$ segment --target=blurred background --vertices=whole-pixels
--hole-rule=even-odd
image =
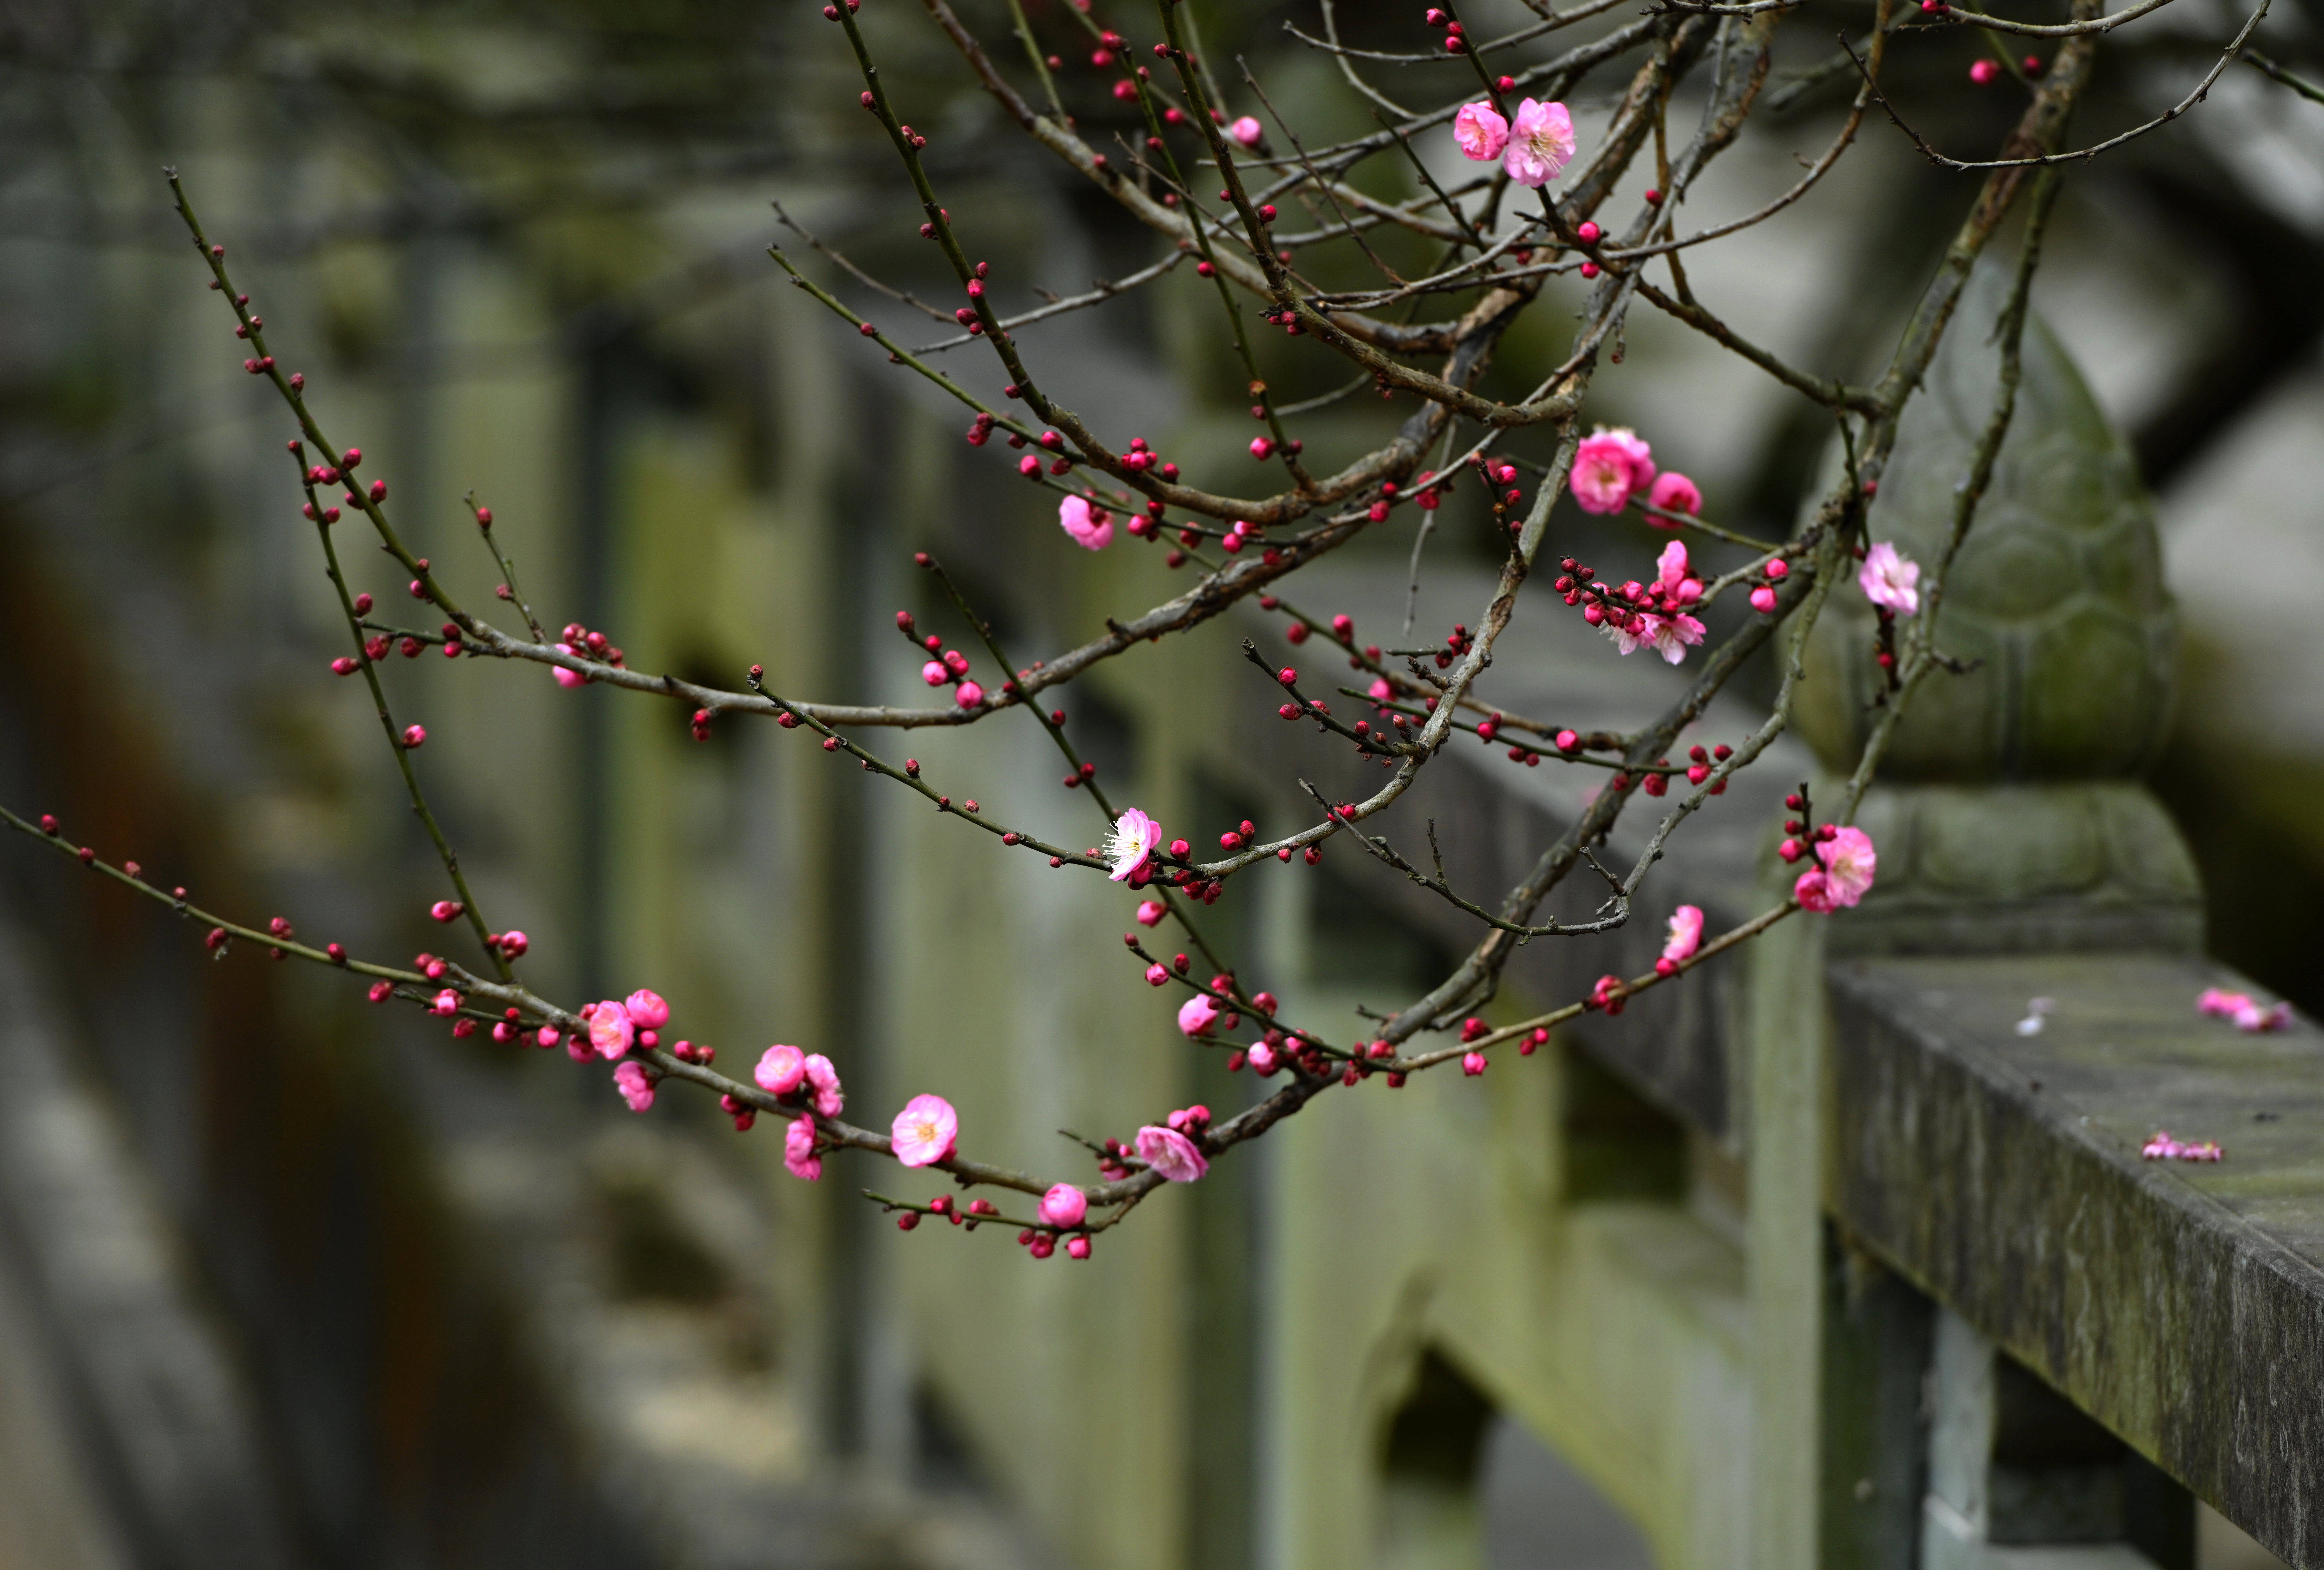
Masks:
[[[601,1073],[451,1040],[343,980],[248,954],[210,963],[193,932],[19,842],[0,849],[0,1566],[1084,1565],[1089,1570],[1378,1564],[1623,1570],[1728,1562],[1743,1443],[1735,1155],[1578,1054],[1484,1095],[1416,1085],[1377,1129],[1355,1116],[1240,1153],[1196,1191],[1162,1195],[1084,1266],[925,1231],[906,1241],[856,1196],[868,1166],[794,1183],[770,1131],[738,1139],[705,1097],[624,1112]],[[392,960],[447,940],[425,911],[442,873],[405,806],[366,706],[327,661],[344,651],[270,390],[243,373],[167,198],[163,164],[180,171],[327,431],[388,481],[405,537],[485,604],[495,576],[461,499],[473,493],[544,621],[608,631],[633,667],[803,697],[912,701],[917,661],[886,630],[898,607],[960,637],[908,562],[936,549],[1021,663],[1176,592],[1158,551],[1060,548],[1048,502],[958,438],[967,418],[786,285],[764,252],[779,243],[802,267],[911,344],[951,337],[907,305],[871,295],[776,215],[901,288],[950,300],[839,34],[800,0],[0,0],[0,794],[215,908]],[[532,935],[532,984],[567,1004],[650,984],[672,999],[678,1030],[746,1065],[771,1039],[825,1049],[840,1062],[864,1122],[920,1089],[953,1099],[977,1154],[1039,1169],[1070,1159],[1057,1127],[1101,1136],[1197,1097],[1227,1107],[1251,1093],[1200,1064],[1111,950],[1122,901],[1053,885],[904,806],[775,727],[723,720],[703,744],[680,710],[524,667],[392,661],[398,716],[429,726],[420,772],[494,927]],[[2238,65],[2186,121],[2071,175],[2034,299],[2136,457],[2179,607],[2179,687],[2150,780],[2196,854],[2214,953],[2310,1010],[2324,1006],[2324,110]],[[1741,329],[1800,362],[1862,375],[1882,357],[1973,189],[1877,121],[1807,202],[1689,263],[1697,289]],[[929,139],[928,163],[973,254],[992,261],[1005,311],[1162,260],[1167,248],[1006,125],[924,14],[903,0],[866,0],[890,91]],[[1251,484],[1240,374],[1203,283],[1177,273],[1020,339],[1043,381],[1117,444],[1142,434],[1198,477]],[[1085,756],[1174,831],[1297,812],[1293,771],[1238,742],[1232,643],[1256,618],[1144,652],[1077,683],[1064,699]],[[1591,416],[1637,427],[1732,528],[1779,539],[1831,434],[1821,413],[1707,342],[1635,312],[1620,364],[1600,375]],[[1218,930],[1316,1018],[1396,1006],[1439,974],[1452,949],[1338,864],[1213,911]],[[1815,71],[1868,8],[1813,0],[1778,35],[1777,97],[1690,208],[1699,222],[1749,210],[1837,128],[1846,80]],[[1225,67],[1241,54],[1312,145],[1374,128],[1329,59],[1288,34],[1320,29],[1312,4],[1189,0],[1237,112],[1263,113]],[[2077,135],[2091,141],[2161,111],[2198,78],[2239,18],[2190,0],[2109,39]],[[1068,839],[1097,831],[1038,737],[993,727],[880,739],[1014,817]],[[2019,101],[1969,84],[1969,35],[1892,55],[1898,106],[1961,156],[1993,145]],[[1401,614],[1410,526],[1360,541],[1300,602],[1372,633]],[[1472,495],[1447,506],[1414,636],[1431,642],[1481,605],[1489,560]],[[1136,134],[1059,0],[1022,0],[1094,143]],[[1326,465],[1379,441],[1407,411],[1362,389],[1299,428]],[[2280,0],[2257,40],[2295,70],[2324,65],[2324,5]],[[1548,295],[1492,374],[1512,392],[1534,381],[1579,294]],[[1434,39],[1413,4],[1342,4],[1351,44],[1421,51]],[[1260,352],[1280,402],[1339,389],[1340,364],[1268,334]],[[1637,549],[1616,526],[1561,513],[1561,546],[1583,554]],[[352,586],[401,603],[401,584],[341,525]],[[1434,103],[1459,85],[1443,69],[1378,78],[1400,101]],[[1013,71],[1009,6],[961,8]],[[1625,78],[1601,70],[1571,96],[1588,131]],[[1562,658],[1554,637],[1510,646],[1513,680]],[[990,357],[953,350],[951,369],[990,396]],[[1376,160],[1369,189],[1412,194],[1409,170]],[[1517,24],[1515,0],[1478,5],[1472,31]],[[2230,1528],[2206,1526],[2205,1564],[2237,1559]],[[1650,699],[1655,674],[1624,668],[1613,697]]]

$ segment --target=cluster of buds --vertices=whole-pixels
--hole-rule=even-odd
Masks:
[[[953,685],[955,703],[964,709],[975,709],[985,702],[985,690],[969,676],[970,663],[968,657],[956,649],[945,648],[943,639],[935,633],[918,637],[915,623],[909,613],[899,611],[896,617],[898,628],[930,657],[921,665],[920,677],[930,688]]]
[[[1700,578],[1690,574],[1670,581],[1659,578],[1651,584],[1630,579],[1618,587],[1596,578],[1593,569],[1568,557],[1561,561],[1562,574],[1552,586],[1569,606],[1579,605],[1588,624],[1644,637],[1649,630],[1648,617],[1677,615],[1700,601],[1703,588]]]
[[[1166,481],[1176,482],[1179,472],[1176,464],[1163,461],[1158,451],[1151,448],[1143,437],[1131,439],[1129,451],[1122,456],[1121,464],[1134,472],[1152,470]]]
[[[569,623],[562,629],[559,635],[559,651],[580,654],[618,668],[624,665],[624,654],[622,649],[611,643],[604,633],[591,630],[577,623]],[[576,673],[565,672],[575,679],[569,685],[579,685],[585,679]]]
[[[1480,455],[1471,460],[1492,502],[1494,520],[1511,533],[1521,527],[1522,521],[1517,514],[1523,503],[1523,492],[1517,485],[1520,474],[1513,463],[1491,460]]]
[[[1788,577],[1788,564],[1779,557],[1769,560],[1762,570],[1760,579],[1749,592],[1749,602],[1754,610],[1763,614],[1771,614],[1776,608],[1778,596],[1775,586]]]
[[[1441,30],[1444,34],[1443,46],[1447,52],[1456,54],[1465,51],[1470,46],[1462,23],[1446,11],[1440,8],[1431,7],[1425,13],[1425,22],[1432,28]]]
[[[1491,1027],[1482,1018],[1471,1016],[1463,1020],[1460,1032],[1460,1041],[1465,1046],[1478,1041],[1491,1033]],[[1488,1059],[1482,1051],[1473,1049],[1462,1054],[1462,1064],[1463,1075],[1470,1077],[1481,1076],[1488,1066]]]
[[[966,442],[971,446],[981,447],[988,442],[996,421],[994,416],[989,412],[980,411],[974,418],[971,427],[965,434]]]
[[[1454,660],[1466,654],[1473,646],[1473,637],[1465,623],[1456,623],[1445,641],[1445,648],[1434,656],[1434,663],[1439,670],[1449,669]]]
[[[1591,995],[1584,1004],[1585,1009],[1601,1011],[1610,1017],[1622,1013],[1628,996],[1627,984],[1618,975],[1609,973],[1600,976],[1594,985]]]
[[[1733,755],[1733,749],[1726,743],[1720,743],[1707,750],[1699,743],[1690,747],[1686,778],[1691,785],[1700,786],[1710,775],[1716,764],[1724,762]],[[1724,795],[1728,783],[1727,779],[1721,779],[1711,787],[1711,795]]]
[[[1250,544],[1256,542],[1263,544],[1261,527],[1244,519],[1232,522],[1220,540],[1222,550],[1231,555],[1239,553]],[[1280,559],[1279,552],[1271,546],[1263,549],[1262,559],[1269,566],[1276,565]]]
[[[1804,817],[1790,817],[1784,822],[1784,828],[1786,837],[1778,847],[1778,854],[1786,864],[1795,864],[1809,854],[1814,845],[1832,843],[1840,831],[1835,824],[1826,823],[1817,827],[1811,833]],[[1798,792],[1785,797],[1786,808],[1803,813],[1806,808],[1806,798]]]

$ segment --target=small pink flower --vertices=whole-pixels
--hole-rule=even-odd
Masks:
[[[1644,642],[1654,649],[1669,663],[1674,665],[1683,661],[1685,647],[1702,644],[1706,634],[1705,624],[1691,615],[1682,614],[1667,617],[1651,616],[1646,618],[1648,625]]]
[[[761,1088],[779,1097],[795,1093],[807,1079],[807,1057],[798,1047],[778,1043],[766,1049],[754,1070],[753,1078]]]
[[[1577,143],[1571,116],[1565,106],[1559,102],[1541,103],[1527,97],[1521,103],[1510,129],[1503,157],[1503,168],[1512,181],[1536,189],[1556,176],[1573,156]]]
[[[1234,120],[1227,128],[1227,134],[1239,144],[1246,148],[1255,147],[1263,137],[1263,126],[1256,117],[1246,115]]]
[[[589,1037],[592,1047],[604,1059],[613,1060],[622,1057],[633,1045],[636,1027],[622,1002],[608,1000],[596,1004],[589,1016]]]
[[[1038,1216],[1045,1224],[1062,1229],[1070,1229],[1079,1226],[1086,1216],[1087,1197],[1080,1187],[1061,1182],[1048,1189],[1039,1203]]]
[[[1702,496],[1698,487],[1688,477],[1675,472],[1665,472],[1655,479],[1647,498],[1650,504],[1664,511],[1698,516],[1702,504]],[[1661,527],[1676,527],[1667,522],[1649,515],[1647,522]]]
[[[569,689],[587,684],[587,678],[581,673],[560,666],[551,666],[554,679],[559,686]],[[569,644],[560,643],[555,645],[555,651],[570,658],[577,653]]]
[[[1105,844],[1105,856],[1113,864],[1109,881],[1125,882],[1146,864],[1161,840],[1159,826],[1140,810],[1133,808],[1126,810],[1115,823]]]
[[[1394,689],[1388,680],[1384,677],[1375,679],[1369,689],[1369,696],[1376,702],[1386,703],[1394,697]]]
[[[1188,1137],[1170,1128],[1150,1125],[1140,1128],[1134,1142],[1138,1156],[1168,1182],[1194,1182],[1206,1174],[1210,1163]]]
[[[1662,951],[1662,957],[1674,962],[1682,962],[1692,956],[1699,948],[1705,922],[1704,912],[1693,904],[1680,906],[1669,919],[1666,942]]]
[[[1777,596],[1774,588],[1765,584],[1753,588],[1748,598],[1754,610],[1763,614],[1773,613],[1777,606]]]
[[[1811,870],[1802,873],[1794,884],[1794,896],[1803,910],[1815,913],[1828,913],[1835,909],[1829,878],[1821,870]]]
[[[1271,1076],[1278,1066],[1279,1058],[1276,1049],[1262,1041],[1250,1048],[1248,1059],[1256,1073],[1263,1077]]]
[[[446,989],[438,993],[430,1006],[430,1012],[439,1017],[451,1017],[456,1015],[460,1007],[460,996],[456,991]]]
[[[810,1182],[818,1180],[822,1173],[822,1159],[815,1152],[816,1131],[814,1119],[803,1113],[792,1121],[787,1130],[785,1139],[784,1165],[793,1176]]]
[[[924,683],[933,688],[945,685],[953,679],[952,674],[941,661],[932,660],[924,663],[920,672]]]
[[[2292,1020],[2291,1010],[2288,1003],[2281,1002],[2264,1010],[2255,1002],[2246,1002],[2232,1017],[2238,1030],[2249,1033],[2262,1033],[2288,1029]]]
[[[973,680],[964,680],[956,686],[954,695],[956,706],[964,709],[973,709],[983,704],[985,694],[981,686]]]
[[[1673,540],[1665,547],[1657,560],[1658,576],[1657,582],[1666,597],[1681,605],[1691,605],[1702,597],[1701,581],[1691,573],[1689,556],[1683,542]]]
[[[1076,543],[1090,550],[1102,550],[1110,543],[1114,531],[1110,515],[1102,508],[1093,509],[1084,497],[1069,495],[1060,503],[1059,519],[1061,528]]]
[[[2223,1159],[2224,1153],[2222,1148],[2215,1141],[2206,1141],[2182,1146],[2178,1158],[2185,1161],[2216,1163]]]
[[[613,1075],[615,1086],[633,1113],[643,1113],[653,1106],[656,1093],[654,1083],[648,1076],[642,1065],[633,1061],[622,1061],[616,1066]]]
[[[1875,605],[1899,614],[1916,614],[1919,601],[1916,585],[1921,571],[1919,565],[1900,555],[1892,542],[1883,541],[1871,545],[1858,572],[1858,583],[1866,596]]]
[[[2241,1011],[2252,1006],[2253,1001],[2248,994],[2227,991],[2215,987],[2207,989],[2199,996],[2196,1006],[2200,1013],[2231,1020]]]
[[[2187,1148],[2170,1136],[2166,1131],[2160,1131],[2141,1150],[2143,1159],[2151,1160],[2178,1159]]]
[[[811,1054],[805,1058],[804,1067],[806,1079],[815,1089],[814,1105],[816,1113],[825,1118],[837,1118],[844,1109],[844,1094],[839,1076],[828,1057],[821,1054]]]
[[[1159,901],[1149,900],[1140,903],[1136,913],[1136,919],[1139,925],[1150,928],[1157,925],[1167,915],[1167,907]]]
[[[1508,122],[1488,102],[1480,101],[1464,106],[1456,115],[1453,123],[1455,139],[1463,155],[1472,161],[1486,162],[1499,158],[1508,142],[1509,134]]]
[[[1835,906],[1855,907],[1873,885],[1877,871],[1877,855],[1870,836],[1858,827],[1840,827],[1832,842],[1816,847],[1831,885],[1831,897]]]
[[[1627,428],[1600,428],[1579,444],[1569,478],[1569,489],[1582,510],[1595,513],[1620,513],[1633,491],[1651,484],[1655,475],[1649,445]]]
[[[955,1151],[958,1131],[958,1115],[951,1104],[940,1096],[925,1094],[915,1096],[895,1118],[891,1126],[891,1149],[897,1161],[907,1168],[925,1167],[950,1158]]]
[[[1182,1032],[1191,1038],[1207,1035],[1220,1017],[1220,1010],[1207,994],[1197,993],[1187,1000],[1178,1011],[1177,1022]]]
[[[638,1029],[659,1030],[668,1023],[670,1014],[669,1005],[659,995],[647,989],[639,989],[632,993],[622,1005]]]

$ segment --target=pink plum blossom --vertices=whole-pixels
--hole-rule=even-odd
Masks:
[[[1119,882],[1128,881],[1145,865],[1160,842],[1160,827],[1140,810],[1133,808],[1125,811],[1115,823],[1109,835],[1105,847],[1106,857],[1113,865],[1109,880]]]
[[[1692,575],[1687,549],[1683,541],[1672,540],[1664,549],[1657,559],[1657,583],[1667,598],[1682,605],[1693,604],[1701,598],[1702,590],[1700,579]]]
[[[597,1003],[589,1017],[589,1043],[600,1056],[608,1060],[621,1059],[631,1048],[634,1040],[636,1028],[623,1002],[609,1000]]]
[[[1271,1076],[1278,1067],[1279,1057],[1276,1049],[1262,1041],[1250,1048],[1247,1057],[1255,1071],[1263,1077]]]
[[[2196,1006],[2200,1013],[2231,1020],[2243,1031],[2259,1033],[2289,1028],[2292,1017],[2289,1005],[2282,1002],[2265,1008],[2246,993],[2215,988],[2206,989],[2198,998]]]
[[[1655,474],[1649,445],[1627,428],[1599,428],[1578,445],[1569,480],[1569,488],[1582,509],[1595,513],[1620,513],[1633,492],[1652,483]]]
[[[1702,493],[1691,479],[1674,471],[1663,473],[1654,479],[1647,499],[1650,505],[1666,512],[1699,516],[1702,503]],[[1647,522],[1660,527],[1677,527],[1668,522],[1648,514]]]
[[[1074,1185],[1060,1183],[1049,1188],[1039,1202],[1038,1215],[1042,1223],[1062,1229],[1070,1229],[1079,1226],[1086,1216],[1087,1198],[1083,1190]]]
[[[1647,616],[1646,631],[1641,642],[1659,653],[1667,663],[1674,665],[1683,661],[1685,648],[1702,643],[1706,633],[1705,624],[1695,617],[1683,613],[1669,616]]]
[[[2271,1007],[2264,1008],[2255,1002],[2248,1002],[2236,1012],[2233,1018],[2237,1029],[2247,1033],[2263,1033],[2289,1028],[2292,1019],[2289,1003],[2279,1002]]]
[[[1194,1182],[1206,1174],[1210,1163],[1196,1146],[1185,1134],[1167,1127],[1149,1125],[1140,1128],[1134,1141],[1138,1156],[1167,1181],[1184,1183]]]
[[[551,666],[554,679],[559,686],[569,689],[587,684],[587,676],[561,666]],[[558,643],[555,645],[556,652],[572,658],[577,651],[567,643]]]
[[[1918,564],[1902,556],[1892,543],[1883,540],[1870,547],[1858,572],[1858,584],[1868,599],[1876,605],[1899,614],[1915,614],[1920,605],[1916,584],[1921,569]]]
[[[840,1116],[844,1105],[842,1085],[834,1066],[828,1057],[821,1054],[810,1054],[804,1061],[805,1077],[815,1089],[814,1107],[816,1113],[827,1119]]]
[[[952,679],[951,672],[940,661],[932,660],[924,663],[920,673],[924,683],[933,688],[944,685]]]
[[[636,1027],[642,1030],[659,1030],[668,1023],[670,1014],[669,1005],[659,995],[647,989],[638,989],[624,1001],[623,1007]]]
[[[1368,690],[1370,696],[1375,702],[1385,703],[1392,699],[1394,693],[1393,687],[1384,676],[1374,679]]]
[[[817,1181],[822,1174],[822,1160],[815,1152],[816,1131],[813,1117],[802,1114],[792,1121],[786,1131],[784,1158],[785,1168],[794,1176],[808,1182]]]
[[[1262,125],[1256,117],[1246,115],[1234,120],[1227,128],[1227,134],[1239,144],[1246,148],[1255,147],[1261,140],[1264,134]]]
[[[1167,915],[1167,907],[1158,900],[1148,900],[1141,902],[1136,910],[1136,919],[1139,925],[1150,928],[1157,925]]]
[[[1819,913],[1857,905],[1873,884],[1877,871],[1877,854],[1868,835],[1858,827],[1840,828],[1832,841],[1814,846],[1822,866],[1803,873],[1794,886],[1794,895],[1803,909]]]
[[[1675,964],[1692,957],[1699,948],[1705,923],[1704,912],[1694,905],[1682,905],[1669,919],[1666,941],[1662,952],[1662,957]]]
[[[1102,550],[1110,543],[1114,532],[1111,516],[1102,508],[1094,508],[1082,496],[1068,495],[1059,505],[1060,528],[1076,543],[1090,550]]]
[[[957,1145],[958,1117],[954,1108],[941,1096],[925,1094],[914,1096],[897,1115],[891,1125],[891,1149],[897,1161],[907,1168],[926,1167],[952,1157]]]
[[[954,689],[955,705],[964,709],[973,709],[983,704],[985,694],[981,686],[973,680],[963,680]]]
[[[1466,105],[1456,114],[1453,124],[1455,140],[1464,156],[1471,161],[1489,162],[1500,156],[1508,140],[1509,124],[1489,102],[1480,101]]]
[[[1835,837],[1818,850],[1832,886],[1832,898],[1839,906],[1855,907],[1874,884],[1877,870],[1877,854],[1869,836],[1860,828],[1850,827],[1839,828]]]
[[[2172,1159],[2201,1163],[2216,1163],[2223,1159],[2224,1151],[2216,1141],[2183,1142],[2177,1141],[2165,1131],[2159,1131],[2141,1150],[2141,1156],[2147,1160]]]
[[[633,1113],[642,1113],[650,1109],[655,1100],[655,1085],[641,1064],[634,1061],[622,1061],[616,1066],[613,1075],[615,1086]]]
[[[1820,869],[1812,869],[1800,874],[1794,886],[1794,897],[1803,910],[1815,913],[1830,913],[1836,906],[1831,895],[1830,879]]]
[[[778,1044],[767,1048],[755,1068],[753,1077],[760,1086],[772,1094],[782,1096],[795,1093],[807,1079],[807,1056],[796,1046]]]
[[[1537,189],[1559,173],[1573,155],[1577,143],[1571,115],[1563,103],[1543,103],[1528,98],[1521,102],[1511,127],[1503,157],[1503,167],[1511,181]]]
[[[1207,994],[1198,993],[1187,999],[1177,1012],[1177,1024],[1182,1032],[1191,1038],[1207,1035],[1220,1018],[1220,1011],[1213,1001]]]

